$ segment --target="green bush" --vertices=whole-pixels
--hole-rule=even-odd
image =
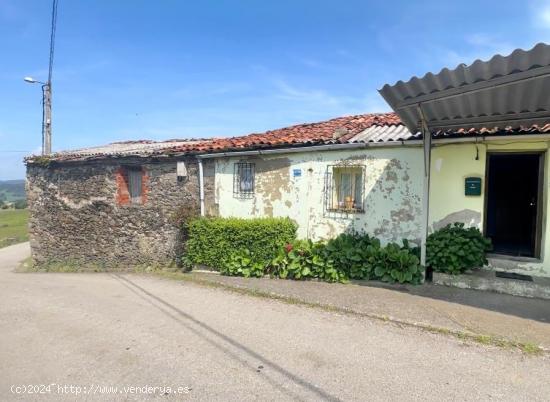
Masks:
[[[295,240],[297,227],[295,223],[287,218],[262,218],[250,219],[228,218],[197,218],[190,221],[187,225],[187,236],[185,260],[192,264],[201,264],[217,269],[225,268],[229,255],[247,250],[255,260],[266,264],[272,260],[283,246]]]
[[[421,282],[423,271],[419,264],[418,249],[410,246],[405,239],[403,246],[393,243],[381,247],[379,240],[363,234],[342,234],[327,242],[313,242],[309,240],[298,240],[281,247],[276,257],[267,264],[247,250],[232,254],[221,270],[223,274],[230,275],[259,277],[268,274],[273,277],[298,280],[314,278],[329,282],[345,282],[349,279],[373,279],[393,283],[397,282],[417,284]]]
[[[420,264],[418,247],[410,247],[407,240],[403,240],[403,246],[393,243],[381,247],[380,241],[365,234],[351,233],[353,234],[342,234],[336,238],[329,241],[326,246],[327,259],[334,261],[334,265],[338,271],[343,272],[351,279],[367,280],[372,279],[388,282],[411,283],[415,284],[420,283],[422,276],[422,271]]]
[[[375,249],[380,248],[380,243],[378,239],[372,238],[366,234],[350,233],[344,233],[327,242],[324,252],[327,260],[331,260],[337,269],[345,274],[351,279],[371,279],[373,276],[373,267],[371,259]]]
[[[340,271],[334,266],[334,262],[328,258],[325,249],[325,244],[321,242],[303,241],[303,240],[287,244],[272,261],[268,269],[270,275],[284,279],[298,279],[317,278],[329,282],[345,282],[347,279],[345,272]]]
[[[233,276],[256,277],[261,277],[265,275],[266,264],[262,261],[258,261],[250,252],[249,250],[240,250],[230,254],[229,258],[224,263],[220,271],[223,275]]]
[[[482,233],[475,227],[465,228],[463,223],[454,223],[452,226],[450,224],[428,236],[426,244],[427,249],[426,264],[435,271],[453,274],[459,274],[471,268],[480,267],[487,264],[487,260],[485,254],[492,248],[490,239],[483,237]]]
[[[372,257],[372,263],[374,266],[374,278],[386,282],[394,283],[393,282],[417,284],[421,282],[423,275],[423,271],[420,265],[420,261],[417,255],[415,255],[414,249],[408,248],[407,245],[401,247],[397,244],[392,243],[374,250]]]

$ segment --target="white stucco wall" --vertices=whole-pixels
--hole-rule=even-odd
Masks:
[[[421,205],[423,173],[422,148],[413,147],[369,148],[368,149],[278,154],[258,156],[220,158],[216,160],[215,191],[215,200],[220,217],[260,217],[264,216],[289,217],[299,224],[298,234],[300,238],[323,239],[331,238],[348,229],[364,231],[379,238],[385,243],[405,238],[416,241],[420,238],[422,217]],[[364,213],[347,214],[326,211],[324,202],[326,166],[340,164],[363,165],[365,169],[364,190]],[[256,196],[248,199],[236,198],[233,193],[234,164],[240,161],[255,162]],[[301,177],[294,177],[293,169],[300,169]]]

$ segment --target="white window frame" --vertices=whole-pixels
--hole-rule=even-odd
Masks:
[[[327,184],[326,188],[327,206],[327,210],[331,212],[360,213],[365,213],[364,203],[365,201],[365,165],[329,165],[327,168]]]

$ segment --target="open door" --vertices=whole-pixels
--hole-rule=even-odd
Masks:
[[[488,153],[488,159],[485,234],[492,239],[494,253],[514,256],[533,257],[538,258],[540,253],[541,214],[543,153]]]

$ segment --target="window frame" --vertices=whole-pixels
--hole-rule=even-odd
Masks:
[[[117,204],[121,206],[135,206],[144,205],[146,202],[146,188],[148,180],[145,167],[142,165],[136,165],[131,164],[127,165],[120,165],[117,173],[122,181],[122,183],[117,183]]]
[[[143,204],[143,169],[140,167],[132,167],[126,167],[127,183],[128,192],[130,201],[130,204]]]
[[[327,212],[348,213],[365,213],[365,165],[353,165],[339,164],[337,165],[328,165],[326,172],[325,198],[326,208]],[[348,190],[344,189],[342,185],[344,175],[349,175]],[[353,196],[350,201],[346,200],[347,197]],[[348,205],[351,201],[351,206]]]
[[[254,197],[255,193],[255,163],[246,161],[240,161],[234,163],[233,184],[233,194],[235,198],[250,198]],[[243,189],[243,183],[246,186]]]

